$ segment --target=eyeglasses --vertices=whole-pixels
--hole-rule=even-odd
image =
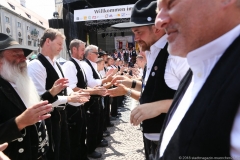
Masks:
[[[96,55],[100,54],[97,52],[90,52],[96,54]]]

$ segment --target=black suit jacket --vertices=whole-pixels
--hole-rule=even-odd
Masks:
[[[169,142],[163,155],[160,159],[165,160],[170,160],[177,159],[181,156],[199,157],[230,157],[231,141],[231,133],[235,117],[239,108],[240,100],[240,73],[239,75],[240,67],[240,45],[239,47],[240,39],[240,35],[229,47],[216,64],[200,90],[198,94],[189,108]],[[187,74],[180,85],[177,92],[171,107],[168,112],[162,130],[162,134],[163,132],[167,125],[167,120],[176,103],[179,99],[179,95],[184,91],[184,87],[185,79],[189,79],[191,75]],[[160,145],[162,140],[163,134],[160,137]],[[159,159],[158,154],[156,159]]]
[[[18,95],[10,83],[9,83],[0,77],[0,144],[6,142],[10,144],[4,152],[10,159],[15,160],[33,160],[37,159],[38,153],[38,134],[36,125],[32,125],[25,128],[21,131],[20,132],[15,122],[15,118],[20,115],[20,114],[26,110],[26,108],[20,97]]]

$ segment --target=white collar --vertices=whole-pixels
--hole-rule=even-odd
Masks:
[[[158,54],[160,50],[164,48],[167,42],[167,35],[166,34],[163,36],[150,47],[150,51],[146,51],[147,54]]]
[[[77,58],[71,57],[78,63],[80,63],[80,60],[76,59]]]
[[[237,26],[228,32],[211,42],[195,50],[188,53],[187,58],[190,68],[193,66],[200,64],[200,63],[216,56],[218,56],[220,57],[231,44],[240,34],[240,25]]]
[[[88,59],[91,64],[96,71],[97,71],[97,63],[93,62],[92,61]]]

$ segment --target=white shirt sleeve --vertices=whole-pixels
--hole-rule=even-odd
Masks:
[[[35,85],[39,95],[41,95],[46,92],[45,85],[46,87],[46,81],[47,75],[45,67],[43,66],[39,60],[34,60],[30,62],[29,61],[28,68],[28,73],[32,80]],[[63,104],[67,103],[67,96],[58,96],[58,100],[53,103],[52,104],[53,107],[60,106],[58,105]]]
[[[166,66],[164,77],[166,84],[172,89],[177,90],[180,82],[185,75],[188,70],[189,70],[189,66],[186,58],[183,58],[175,56],[169,55]]]
[[[102,84],[102,80],[100,79],[94,79],[92,70],[90,66],[85,62],[81,61],[81,66],[83,69],[86,75],[87,81],[87,82],[88,87],[95,88],[93,87],[98,86]]]
[[[63,72],[66,79],[67,78],[69,81],[69,86],[71,89],[75,89],[73,88],[77,87],[78,80],[77,77],[77,71],[76,67],[73,62],[69,61],[68,61],[64,63],[62,67]]]

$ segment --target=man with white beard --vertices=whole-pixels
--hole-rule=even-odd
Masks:
[[[27,71],[26,57],[32,52],[32,49],[23,46],[7,35],[0,33],[0,144],[8,141],[9,145],[8,148],[3,151],[10,159],[18,160],[29,160],[44,159],[44,155],[48,148],[48,137],[45,126],[44,120],[52,116],[48,113],[52,110],[52,105],[47,103],[49,101],[41,101],[41,102],[33,83],[28,76]],[[47,92],[43,94],[44,98],[51,96],[53,97],[65,87],[66,79],[62,79],[55,82],[54,87]]]

